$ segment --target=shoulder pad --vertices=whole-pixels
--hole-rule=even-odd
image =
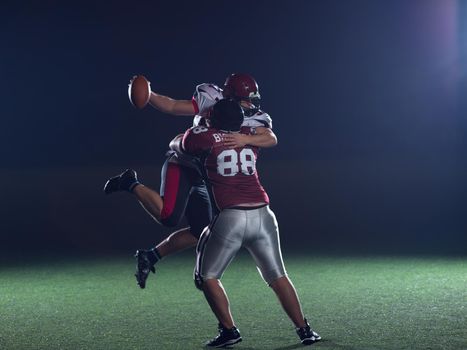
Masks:
[[[261,110],[260,109],[257,113],[250,117],[245,117],[242,126],[251,127],[266,127],[272,129],[272,120],[269,114],[268,114]]]
[[[204,84],[197,85],[195,89],[195,91],[193,97],[197,98],[200,95],[207,99],[211,100],[216,101],[223,98],[222,91],[218,86],[213,84],[203,83]]]
[[[222,91],[217,85],[204,83],[197,86],[194,93],[193,98],[194,103],[196,103],[197,109],[198,114],[205,117],[209,115],[210,110],[215,103],[219,100],[223,98]]]

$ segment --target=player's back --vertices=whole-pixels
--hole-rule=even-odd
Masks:
[[[230,207],[238,206],[243,204],[264,203],[269,203],[269,199],[259,180],[256,168],[256,162],[258,154],[258,147],[246,146],[240,148],[230,149],[223,144],[223,136],[225,132],[215,129],[209,129],[205,127],[196,127],[187,131],[184,138],[184,146],[185,150],[198,155],[204,167],[205,174],[214,204],[221,210]],[[240,131],[243,133],[248,133],[245,131]],[[241,128],[245,130],[249,128]]]

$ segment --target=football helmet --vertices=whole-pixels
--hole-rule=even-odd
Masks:
[[[242,106],[245,116],[251,116],[258,112],[260,107],[260,97],[258,85],[254,78],[248,74],[238,73],[232,73],[226,80],[223,89],[223,94],[224,98],[228,98],[233,99],[240,103],[245,100],[251,106],[249,107]]]

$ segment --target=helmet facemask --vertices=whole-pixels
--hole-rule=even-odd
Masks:
[[[241,98],[237,99],[246,117],[250,117],[257,113],[259,111],[260,107],[260,98],[258,93],[258,97],[248,98]],[[246,107],[245,104],[249,104]],[[243,104],[242,103],[242,102],[247,102]]]

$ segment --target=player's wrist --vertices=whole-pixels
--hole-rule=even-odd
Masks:
[[[247,145],[254,145],[255,139],[255,135],[248,134],[244,134],[243,139],[244,144]]]

